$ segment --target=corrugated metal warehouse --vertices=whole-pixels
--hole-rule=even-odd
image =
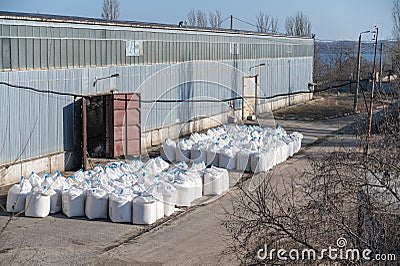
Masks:
[[[30,87],[42,90],[84,95],[89,95],[107,92],[129,93],[138,92],[142,100],[140,109],[141,149],[161,143],[164,137],[176,138],[183,134],[217,125],[216,121],[225,122],[227,114],[232,106],[239,112],[242,107],[242,95],[244,78],[258,74],[259,93],[264,96],[307,90],[312,80],[314,45],[314,39],[263,34],[252,32],[190,28],[166,25],[119,21],[113,22],[96,19],[0,12],[0,81],[16,85]],[[74,155],[77,131],[74,110],[76,97],[35,91],[0,85],[0,123],[0,184],[9,183],[30,171],[51,171],[72,167],[71,159]],[[307,93],[289,97],[281,97],[267,102],[273,108],[294,101],[301,101],[313,97]],[[210,99],[223,100],[237,98],[232,102],[181,101],[193,99]]]

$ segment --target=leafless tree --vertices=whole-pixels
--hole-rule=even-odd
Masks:
[[[207,26],[207,17],[206,13],[200,10],[197,10],[196,18],[197,22],[197,27],[202,28],[206,28]]]
[[[270,15],[261,12],[257,15],[256,22],[257,26],[257,30],[258,32],[267,33],[277,33],[278,29],[277,24],[277,19],[270,17]]]
[[[192,9],[188,12],[187,17],[188,25],[191,26],[202,28],[206,28],[207,26],[207,14],[204,12],[200,10],[196,10]]]
[[[393,36],[395,39],[399,39],[400,37],[400,0],[394,0],[393,3],[392,17],[393,21],[393,28],[392,32]]]
[[[290,16],[286,19],[285,26],[286,32],[288,35],[297,36],[311,36],[311,23],[308,16],[304,15],[302,12],[298,12],[294,15]]]
[[[221,11],[217,10],[213,12],[212,11],[209,13],[209,17],[210,27],[214,29],[218,29],[221,28],[221,23],[222,19],[221,16]]]
[[[103,19],[110,20],[118,20],[119,18],[119,1],[117,0],[104,0],[103,3],[102,9],[102,13],[101,15]]]
[[[259,250],[267,246],[269,251],[282,249],[313,249],[319,256],[324,248],[337,245],[336,240],[341,237],[347,240],[346,249],[371,250],[370,258],[377,254],[399,254],[400,250],[400,183],[400,122],[397,110],[392,106],[383,109],[378,119],[374,119],[373,136],[370,140],[370,152],[365,154],[366,134],[366,118],[361,115],[355,124],[356,134],[360,146],[347,148],[339,147],[334,151],[312,159],[307,170],[280,183],[270,172],[254,191],[248,191],[245,181],[240,185],[232,201],[232,206],[226,207],[226,217],[222,223],[227,230],[227,240],[230,245],[228,252],[233,253],[245,264],[260,262],[256,256]],[[375,265],[373,261],[364,260],[361,256],[357,259],[346,257],[336,260],[336,265]],[[261,263],[274,265],[288,261],[279,260],[276,255],[271,258],[267,256]],[[332,261],[326,256],[319,262],[329,266]],[[297,265],[309,265],[310,261],[292,261]]]
[[[189,26],[196,26],[197,24],[197,20],[196,11],[193,9],[191,9],[188,13],[187,15],[187,19]]]

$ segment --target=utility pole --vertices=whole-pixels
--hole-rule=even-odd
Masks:
[[[383,71],[382,58],[383,42],[381,42],[380,47],[379,65],[379,90],[381,93],[382,89],[382,77]]]
[[[233,30],[233,15],[231,15],[230,18],[230,30]]]
[[[366,150],[365,152],[367,156],[369,153],[369,146],[371,134],[372,124],[373,103],[374,97],[374,93],[376,74],[376,55],[377,51],[378,33],[378,27],[375,27],[375,43],[374,54],[373,69],[372,73],[373,75],[372,79],[371,98],[371,102],[369,107],[368,126],[367,137]]]
[[[357,111],[358,93],[359,92],[360,84],[360,80],[361,62],[361,42],[362,34],[364,33],[368,33],[371,31],[364,31],[359,34],[358,46],[357,61],[357,81],[355,93],[354,98],[354,107],[353,105],[354,113],[358,112]]]

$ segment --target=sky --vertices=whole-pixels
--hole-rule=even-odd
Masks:
[[[229,0],[176,1],[156,0],[139,1],[135,0],[119,0],[120,10],[120,19],[125,20],[173,24],[178,24],[179,21],[186,20],[187,14],[191,9],[200,10],[207,12],[217,10],[221,11],[223,19],[231,15],[255,25],[257,13],[263,12],[278,20],[278,32],[285,32],[284,24],[287,17],[300,11],[309,17],[312,25],[312,31],[318,40],[357,40],[360,32],[373,29],[376,25],[379,29],[379,39],[392,39],[392,0],[249,0],[245,1]],[[103,0],[0,0],[0,10],[5,11],[87,17],[96,18],[101,18],[101,9]],[[256,30],[256,28],[234,19],[234,29]],[[229,19],[224,22],[222,26],[229,28]],[[367,40],[373,36],[366,36]]]

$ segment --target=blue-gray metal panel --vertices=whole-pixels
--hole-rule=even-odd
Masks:
[[[70,39],[67,39],[67,66],[69,67],[73,67],[74,65],[74,43],[73,43],[74,41]]]
[[[10,135],[10,121],[11,117],[10,112],[11,100],[9,99],[10,89],[9,87],[0,84],[0,98],[2,103],[4,103],[0,105],[0,111],[3,117],[2,122],[3,127],[0,127],[0,162],[6,162],[10,161],[10,141],[9,143]],[[2,81],[9,82],[8,76],[8,72],[0,72],[0,78]]]
[[[59,68],[61,68],[61,40],[59,39],[55,39],[53,45],[55,46],[51,48],[50,47],[49,45],[49,49],[53,49],[48,51],[49,54],[54,54],[54,67]]]
[[[11,51],[11,55],[10,53],[11,61],[11,69],[19,69],[18,50],[18,39],[11,39],[11,45],[10,43]]]
[[[67,61],[68,61],[67,54],[67,40],[63,39],[61,39],[61,45],[60,63],[62,68],[66,68],[68,66]]]
[[[91,64],[91,49],[90,42],[89,40],[85,40],[84,43],[84,66],[90,66]]]
[[[90,59],[90,63],[88,63],[92,66],[95,66],[96,64],[96,42],[97,41],[93,40],[88,41],[90,42],[90,47],[89,51]]]
[[[14,25],[11,25],[10,28],[10,36],[13,37],[18,36],[18,26]]]
[[[72,56],[73,58],[73,66],[75,67],[79,67],[79,61],[80,63],[79,59],[81,55],[80,56],[79,41],[78,39],[74,39],[73,42],[72,46],[73,50]]]
[[[78,41],[79,49],[79,65],[80,67],[84,67],[85,65],[85,44],[83,39],[79,39]]]
[[[56,62],[55,55],[55,41],[57,40],[48,40],[48,45],[47,62],[47,66],[48,68],[52,68],[56,67],[56,65],[55,60]]]
[[[43,69],[48,68],[47,60],[48,50],[47,44],[48,40],[46,39],[41,39],[40,42],[40,67]]]
[[[3,69],[3,42],[1,38],[0,41],[0,69]]]

